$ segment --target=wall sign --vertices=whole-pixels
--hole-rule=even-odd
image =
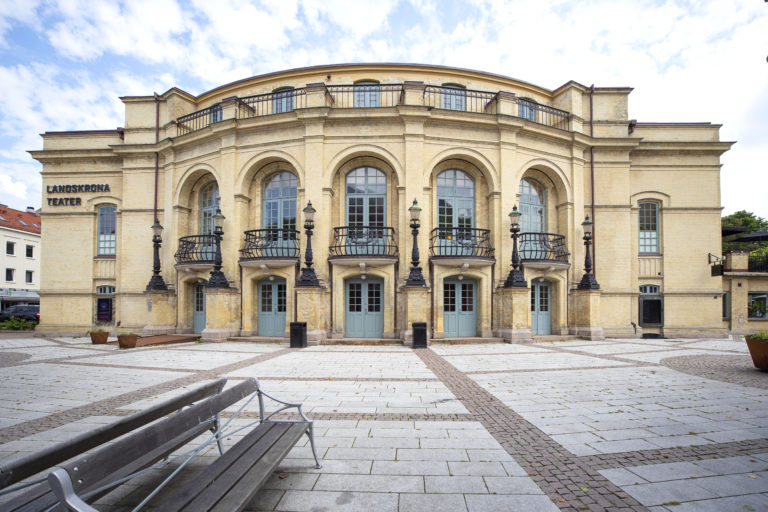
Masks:
[[[74,185],[48,185],[45,191],[49,194],[72,194],[96,192],[110,192],[110,188],[108,184],[76,184]],[[81,197],[47,197],[47,204],[50,206],[72,206],[81,205]]]

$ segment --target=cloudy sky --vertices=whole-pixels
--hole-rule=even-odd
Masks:
[[[40,166],[25,151],[42,148],[41,132],[63,130],[112,129],[123,124],[123,105],[117,96],[161,93],[175,85],[195,95],[227,82],[272,71],[319,64],[358,62],[414,62],[470,68],[514,77],[551,89],[571,80],[599,86],[632,86],[629,117],[644,121],[708,121],[723,125],[720,139],[738,142],[722,159],[722,204],[727,214],[744,208],[768,219],[768,4],[761,0],[465,0],[274,0],[257,2],[245,0],[0,0],[0,201],[12,207],[41,206]]]

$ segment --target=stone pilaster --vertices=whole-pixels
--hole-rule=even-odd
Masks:
[[[403,313],[400,336],[406,346],[413,346],[413,339],[412,322],[427,322],[427,333],[431,331],[430,318],[430,287],[405,286],[400,289],[400,298],[403,306],[402,311]],[[427,344],[429,344],[429,334],[428,335]]]
[[[307,323],[307,345],[315,345],[319,344],[326,339],[330,326],[330,311],[331,297],[328,289],[324,287],[296,287],[297,301],[297,321]]]
[[[573,321],[570,327],[570,333],[584,339],[595,340],[601,341],[605,339],[603,329],[599,324],[600,320],[600,312],[601,290],[593,290],[574,290],[572,293],[572,317]]]
[[[168,334],[172,334],[176,332],[176,317],[177,297],[174,291],[146,291],[145,295],[147,303],[147,314],[146,319],[149,323],[142,329],[142,335],[146,336]]]
[[[200,337],[207,341],[221,342],[226,340],[227,337],[239,335],[240,319],[240,300],[239,291],[235,288],[206,288],[205,292],[206,308],[206,326]]]
[[[528,342],[532,341],[532,332],[530,328],[530,287],[523,288],[498,288],[496,291],[496,313],[497,323],[496,336],[502,338],[508,342],[517,342],[519,341]]]

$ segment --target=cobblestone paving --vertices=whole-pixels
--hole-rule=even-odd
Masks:
[[[14,457],[63,440],[179,393],[184,388],[222,375],[230,378],[229,386],[252,375],[263,379],[265,389],[283,399],[300,401],[316,423],[317,446],[324,468],[315,470],[306,438],[298,443],[252,505],[251,511],[478,511],[503,510],[536,511],[577,510],[634,511],[768,511],[768,373],[753,370],[744,343],[727,340],[629,340],[549,342],[530,344],[432,345],[430,349],[413,350],[400,346],[319,346],[297,351],[283,345],[243,343],[187,344],[120,351],[113,346],[94,346],[85,338],[0,338],[0,459]],[[98,501],[101,510],[117,511],[136,504],[173,469],[174,465],[148,472]],[[182,472],[180,485],[216,458],[214,450],[207,450]],[[238,427],[257,418],[257,409],[250,408],[232,421]],[[235,433],[226,440],[230,446],[244,434]],[[158,495],[156,506],[172,488]]]

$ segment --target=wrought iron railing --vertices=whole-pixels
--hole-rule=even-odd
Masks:
[[[215,239],[214,235],[194,235],[179,238],[179,247],[175,254],[176,263],[180,264],[201,263],[213,264],[215,256]]]
[[[467,228],[459,227],[439,227],[432,230],[430,241],[430,251],[432,256],[439,257],[472,257],[493,258],[494,252],[490,238],[490,230],[486,229]]]
[[[570,116],[569,112],[521,98],[518,98],[518,117],[530,120],[530,121],[556,128],[567,130],[570,128]]]
[[[334,227],[334,237],[332,243],[329,247],[330,257],[356,256],[376,256],[397,257],[398,251],[394,228],[390,227],[350,226]]]
[[[300,254],[299,249],[299,242],[300,234],[298,230],[287,229],[268,228],[264,229],[249,230],[244,232],[245,237],[242,249],[240,249],[241,261],[258,259],[263,258],[299,258]]]
[[[222,121],[222,106],[219,104],[179,117],[176,121],[177,127],[177,134],[181,135],[193,132],[209,126],[211,124]]]
[[[332,108],[365,108],[388,107],[395,106],[401,104],[403,100],[403,88],[402,84],[380,84],[368,83],[370,84],[348,85],[335,85],[327,86],[327,90],[332,97]]]
[[[757,255],[753,256],[748,256],[748,272],[768,272],[768,256],[764,255]]]
[[[524,261],[550,261],[567,262],[570,254],[566,246],[564,235],[548,233],[521,233],[519,236],[519,250],[520,258]]]
[[[424,105],[435,108],[471,112],[496,114],[496,101],[497,93],[465,89],[456,87],[426,86],[424,93]]]
[[[715,264],[711,265],[711,276],[715,277],[718,276],[723,276],[724,274],[724,264],[720,263],[721,264]]]
[[[306,108],[306,91],[302,88],[300,89],[288,89],[280,90],[270,93],[238,98],[238,103],[237,118],[244,118],[265,116],[293,111],[293,110]]]

